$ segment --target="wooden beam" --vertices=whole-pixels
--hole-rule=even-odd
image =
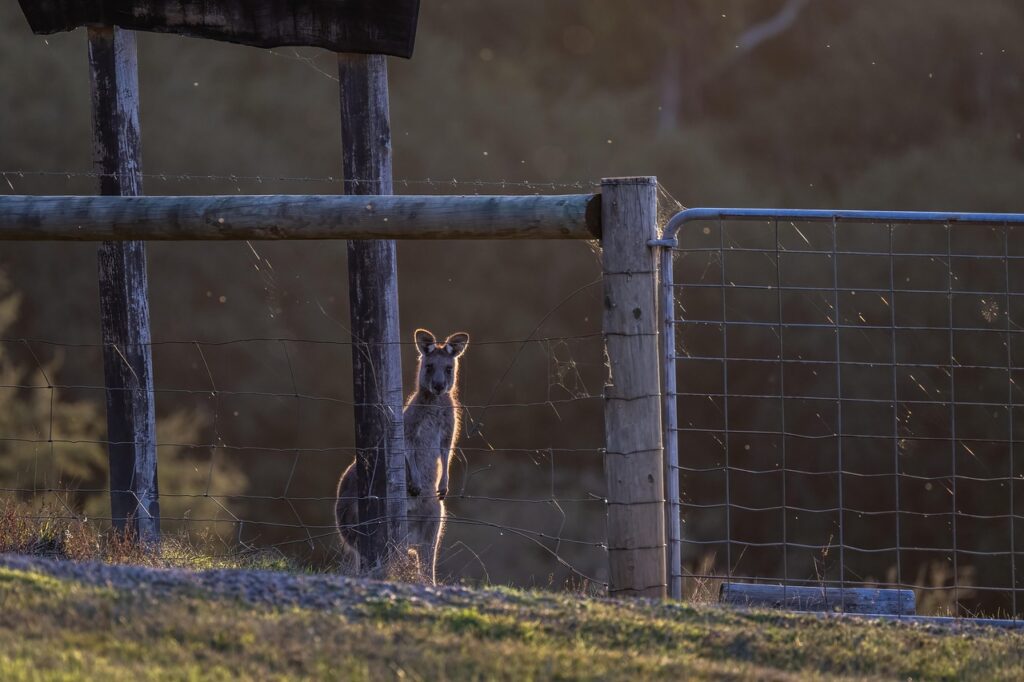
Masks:
[[[347,241],[347,252],[352,350],[358,514],[361,526],[360,540],[361,570],[372,572],[387,565],[391,556],[401,556],[407,543],[407,493],[403,414],[403,401],[396,245],[393,240]],[[391,143],[386,56],[338,54],[344,188],[348,195],[392,195]],[[434,558],[418,557],[424,566]],[[376,519],[385,519],[385,523],[367,523]]]
[[[600,237],[600,196],[593,195],[533,196],[364,196],[315,195],[136,197],[42,196],[0,195],[0,240],[72,241],[173,240],[383,239],[595,239]]]
[[[412,56],[419,10],[420,0],[166,0],[19,0],[22,10],[33,32],[41,34],[69,31],[81,26],[94,25],[115,26],[130,30],[170,33],[268,48],[283,46],[305,46],[320,47],[336,52],[376,53],[408,58]]]
[[[612,595],[666,597],[665,508],[660,392],[656,260],[648,241],[657,238],[657,183],[653,177],[607,179],[602,182],[602,258],[604,293],[603,331],[610,375],[605,387],[605,429],[606,451],[604,462],[607,483],[608,517],[609,590]]]
[[[150,337],[145,244],[138,241],[105,241],[98,251],[100,309],[106,393],[111,510],[114,527],[131,532],[138,539],[148,543],[159,539],[159,504],[157,470],[156,429]],[[94,168],[100,176],[100,192],[105,195],[138,195],[142,190],[136,43],[134,33],[110,27],[89,27],[88,48],[92,102]]]
[[[904,589],[857,588],[841,588],[738,583],[722,583],[719,596],[720,602],[737,606],[757,608],[774,608],[803,611],[835,612],[853,614],[905,615],[914,615],[916,611],[914,590]]]

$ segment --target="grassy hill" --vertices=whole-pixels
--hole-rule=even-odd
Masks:
[[[73,679],[137,680],[142,679],[436,679],[863,679],[1024,679],[1024,635],[996,630],[943,628],[680,605],[608,600],[497,588],[484,590],[376,583],[333,576],[261,571],[193,571],[64,562],[0,555],[0,680]]]

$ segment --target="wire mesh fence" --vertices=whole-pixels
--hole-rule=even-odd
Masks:
[[[209,555],[230,557],[268,548],[312,567],[337,568],[341,560],[334,517],[337,480],[353,458],[352,342],[343,322],[344,282],[321,246],[243,243],[206,246],[200,260],[191,244],[159,246],[149,256],[155,340],[152,344],[157,412],[161,525],[166,538],[184,538]],[[456,292],[471,285],[480,268],[465,265],[462,251],[498,257],[498,245],[423,244],[400,269],[411,282],[425,270],[447,282],[463,304],[432,307],[430,320],[458,318],[473,338],[461,375],[462,432],[452,460],[446,524],[438,566],[440,580],[604,589],[607,579],[602,413],[605,365],[599,315],[600,280],[572,281],[563,292],[543,284],[516,287],[524,297],[513,313]],[[89,342],[95,304],[87,288],[95,277],[93,246],[20,244],[0,294],[0,502],[15,502],[22,518],[82,520],[103,529],[111,524],[102,344]],[[153,173],[145,178],[155,193],[238,192],[338,191],[341,178]],[[556,185],[516,179],[396,179],[396,189],[456,194],[552,192]],[[91,193],[97,176],[92,172],[3,171],[1,193]],[[36,278],[36,265],[68,258],[67,279]],[[501,245],[503,262],[537,261],[530,245]],[[402,347],[408,393],[416,354],[410,331]],[[416,287],[405,295],[409,325],[424,324],[415,314],[422,288]],[[585,247],[573,264],[591,279],[596,261]],[[211,280],[193,260],[220,262],[221,279]],[[52,323],[58,308],[71,318],[65,326]],[[559,184],[556,189],[592,187],[593,182]],[[564,265],[564,255],[545,249]]]
[[[191,537],[216,555],[275,548],[308,564],[332,568],[341,561],[333,513],[338,477],[355,455],[350,439],[352,402],[342,378],[350,366],[351,342],[278,338],[156,342],[152,344],[157,381],[155,392],[160,407],[158,455],[162,529],[166,535]],[[473,342],[473,350],[521,376],[543,373],[536,392],[505,386],[507,376],[473,377],[472,366],[464,373],[463,435],[456,447],[439,575],[448,580],[476,580],[602,589],[606,582],[604,526],[598,520],[604,507],[600,437],[589,444],[571,441],[577,426],[600,415],[602,395],[590,387],[603,364],[599,334]],[[1,339],[0,363],[8,377],[0,386],[0,400],[11,408],[0,438],[0,496],[24,503],[22,514],[89,519],[103,527],[110,524],[105,425],[102,418],[103,382],[62,383],[43,359],[58,349],[65,362],[100,368],[101,344],[68,344],[26,339]],[[255,361],[262,367],[257,377],[242,370]],[[323,372],[335,372],[340,380],[325,382]],[[515,430],[517,422],[541,428]],[[404,354],[415,355],[411,341]],[[325,392],[324,383],[338,386]]]
[[[670,584],[686,596],[712,596],[721,580],[771,581],[789,585],[914,587],[920,614],[1020,616],[1021,396],[1018,384],[1024,350],[1024,217],[957,214],[871,214],[864,212],[702,210],[669,223],[677,245],[663,252],[664,375]],[[608,372],[597,312],[600,278],[546,304],[544,317],[518,334],[473,340],[463,376],[462,433],[453,462],[447,524],[438,572],[442,579],[607,588],[608,574],[602,409]],[[159,419],[160,496],[164,531],[193,536],[226,555],[270,547],[315,566],[337,566],[338,545],[333,513],[337,478],[352,459],[351,341],[345,332],[318,338],[254,335],[245,338],[164,340],[152,343]],[[104,524],[109,518],[101,345],[11,337],[0,340],[0,496]],[[280,281],[291,275],[247,242],[261,290],[248,308],[272,319],[287,314],[289,294]],[[328,318],[322,296],[304,294],[308,307]],[[216,177],[216,182],[260,182],[261,178]],[[507,329],[507,315],[495,309],[496,328]],[[411,340],[402,346],[407,362],[416,358]]]
[[[665,442],[678,441],[677,481],[680,488],[681,556],[671,570],[685,595],[714,590],[724,580],[764,581],[789,585],[914,587],[920,614],[1020,616],[1024,466],[1021,447],[1024,396],[1019,385],[1024,354],[1024,216],[952,216],[753,211],[707,212],[703,220],[678,220],[678,245],[672,250],[664,300],[673,302],[667,325],[675,340],[666,352],[675,388],[665,398],[677,421]]]

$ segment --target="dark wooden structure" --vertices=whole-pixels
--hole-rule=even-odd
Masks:
[[[170,33],[268,48],[285,45],[322,47],[339,53],[345,177],[367,182],[346,184],[346,194],[391,194],[391,184],[386,55],[411,57],[419,11],[418,0],[79,0],[19,0],[32,31],[45,34],[88,26],[94,138],[94,166],[100,178],[100,194],[141,195],[141,166],[137,63],[134,30]],[[99,254],[100,300],[107,398],[112,517],[115,524],[150,542],[159,538],[155,416],[144,244],[118,240],[102,245]],[[404,449],[401,417],[402,395],[394,242],[382,241],[349,246],[349,257],[353,329],[356,416],[356,445],[360,461],[360,519],[387,519],[387,533],[369,533],[364,555],[381,562],[388,544],[402,541],[405,514]]]
[[[420,1],[415,0],[186,0],[175,2],[164,0],[18,0],[31,28],[37,34],[48,34],[90,25],[116,26],[123,29],[177,34],[268,48],[283,46],[313,46],[339,52],[392,55],[407,58],[412,56]]]

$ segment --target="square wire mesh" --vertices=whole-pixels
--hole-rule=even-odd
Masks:
[[[1019,226],[714,220],[683,223],[674,254],[672,293],[675,348],[665,350],[674,367],[682,526],[681,565],[669,569],[682,576],[684,596],[713,596],[722,581],[739,580],[790,585],[913,587],[919,614],[1019,617],[1022,473],[1021,449],[1024,355],[1024,230]]]

